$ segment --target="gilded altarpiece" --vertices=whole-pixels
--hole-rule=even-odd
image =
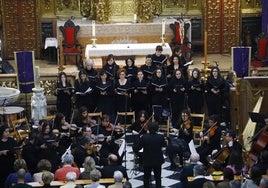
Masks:
[[[40,44],[39,27],[35,27],[40,24],[39,23],[38,11],[37,7],[37,0],[2,0],[1,3],[2,7],[1,7],[3,27],[3,46],[4,50],[3,57],[5,59],[14,59],[14,51],[19,51],[34,50],[36,55],[39,56],[40,52],[39,48]]]
[[[239,37],[240,25],[240,16],[239,1],[233,0],[207,0],[205,7],[205,32],[206,30],[208,35],[207,39],[208,53],[226,53],[230,52],[232,46],[237,46],[239,43]]]

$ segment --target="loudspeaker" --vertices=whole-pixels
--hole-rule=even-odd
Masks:
[[[15,73],[15,70],[11,64],[7,61],[2,61],[1,64],[2,69],[2,73],[8,74],[12,74]]]

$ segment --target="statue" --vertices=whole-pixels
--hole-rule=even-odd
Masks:
[[[31,110],[32,118],[34,121],[35,125],[37,125],[39,121],[40,120],[45,116],[47,115],[47,105],[46,98],[43,91],[45,90],[42,88],[32,88],[33,92],[34,92],[32,97],[31,98],[31,105],[32,109]]]

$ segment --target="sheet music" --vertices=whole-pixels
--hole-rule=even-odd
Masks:
[[[196,153],[197,153],[196,149],[194,145],[193,138],[189,143],[188,145],[190,149],[191,154]]]
[[[118,151],[118,155],[121,156],[122,156],[123,152],[124,154],[126,143],[125,139],[122,139],[122,142],[120,147]]]

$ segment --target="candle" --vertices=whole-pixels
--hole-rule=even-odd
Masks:
[[[35,87],[38,88],[40,87],[40,67],[39,66],[35,66],[35,71],[34,69],[35,75]]]
[[[60,48],[59,59],[60,59],[59,64],[60,67],[63,67],[63,63],[64,65],[63,60],[63,52],[62,41],[62,37],[60,34],[59,39]]]
[[[162,36],[166,35],[165,34],[165,19],[162,19]]]
[[[134,18],[133,19],[135,24],[137,21],[137,14],[134,14]]]
[[[204,56],[205,60],[204,61],[205,65],[207,65],[207,31],[205,31],[204,36]]]
[[[95,37],[96,36],[95,29],[96,29],[95,26],[95,20],[92,20],[92,37]]]

